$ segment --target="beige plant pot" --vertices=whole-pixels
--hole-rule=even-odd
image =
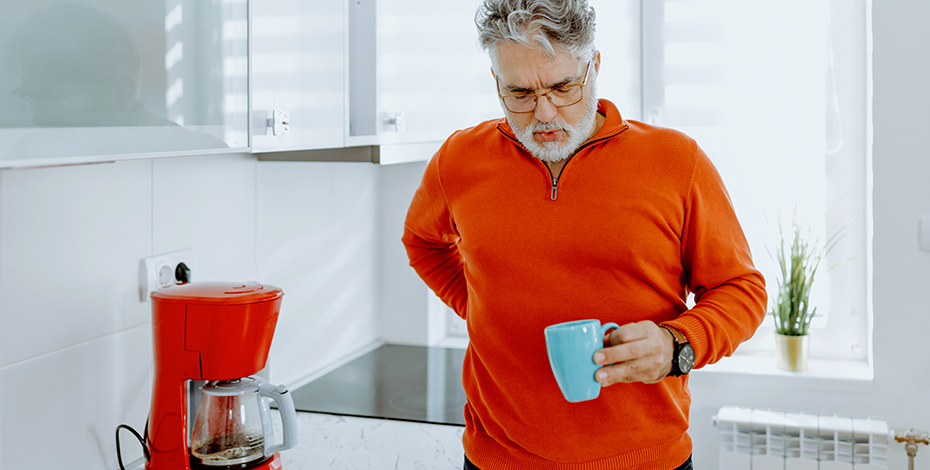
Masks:
[[[776,347],[776,359],[777,367],[784,370],[800,372],[807,370],[809,343],[809,335],[799,336],[788,336],[775,333]]]

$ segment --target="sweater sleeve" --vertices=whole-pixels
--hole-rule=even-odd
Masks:
[[[429,161],[420,185],[415,193],[406,217],[404,231],[402,239],[411,265],[417,273],[442,301],[453,309],[460,317],[465,318],[467,302],[467,290],[464,271],[464,263],[456,244],[459,239],[440,177],[439,166],[441,150]]]
[[[688,288],[695,296],[695,306],[667,324],[683,332],[695,350],[695,368],[710,364],[733,353],[739,344],[751,337],[764,318],[767,301],[764,277],[753,265],[750,250],[721,177],[707,156],[695,145],[697,155],[690,188],[685,203],[686,210],[682,234],[682,262],[686,271]]]

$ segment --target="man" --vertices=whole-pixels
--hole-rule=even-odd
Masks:
[[[413,268],[439,296],[467,321],[470,340],[464,363],[466,469],[669,469],[690,467],[691,443],[688,435],[690,354],[697,368],[729,355],[756,330],[764,315],[766,296],[762,275],[753,267],[749,249],[719,175],[695,142],[678,132],[623,119],[612,102],[595,98],[600,57],[593,44],[595,12],[582,0],[485,0],[477,16],[480,43],[489,52],[505,118],[454,133],[430,161],[408,212],[403,239]],[[592,359],[603,366],[596,375],[603,387],[597,399],[571,404],[562,397],[549,367],[543,329],[550,324],[590,318],[619,324]],[[689,310],[685,301],[693,292],[696,304]]]

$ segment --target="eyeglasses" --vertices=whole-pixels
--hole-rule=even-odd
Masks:
[[[535,93],[520,93],[508,95],[501,95],[499,80],[495,79],[497,85],[499,97],[510,112],[519,113],[529,113],[534,111],[537,105],[539,98],[545,97],[556,107],[566,107],[576,104],[582,100],[583,96],[583,88],[586,83],[591,64],[590,60],[586,67],[585,74],[582,83],[561,86],[552,88],[549,92],[539,94]]]

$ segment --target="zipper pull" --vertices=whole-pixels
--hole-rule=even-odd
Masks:
[[[551,196],[550,197],[553,201],[557,199],[557,189],[558,177],[554,177],[552,180]]]

